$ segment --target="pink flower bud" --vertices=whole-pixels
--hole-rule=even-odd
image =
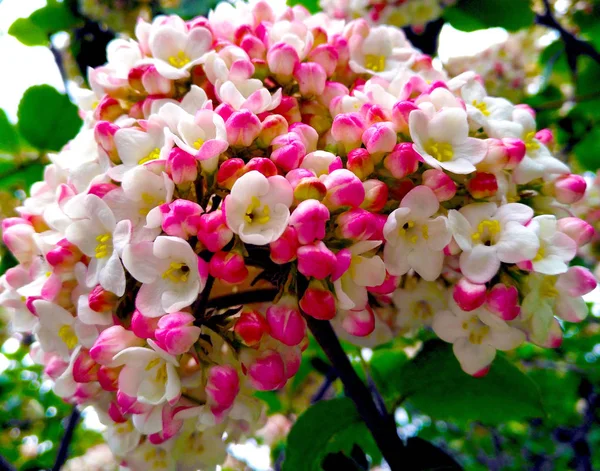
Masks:
[[[385,123],[376,123],[367,128],[362,135],[362,141],[368,151],[372,155],[381,157],[383,153],[388,153],[392,151],[396,145],[397,141],[397,135],[393,128],[391,123],[383,122]]]
[[[93,381],[97,381],[97,374],[99,366],[91,357],[88,350],[83,347],[79,352],[73,364],[73,379],[79,383],[88,383]]]
[[[155,335],[156,341],[159,346],[172,355],[179,355],[188,351],[198,339],[201,332],[201,328],[194,325],[195,317],[191,314],[183,312],[175,312],[163,316],[159,319]]]
[[[579,248],[591,241],[595,234],[595,231],[593,227],[585,221],[576,217],[567,217],[558,220],[558,230],[564,233],[576,242]]]
[[[342,317],[342,328],[351,335],[362,337],[369,335],[375,329],[375,315],[371,307],[367,305],[365,309],[357,310],[341,310],[337,312]]]
[[[349,91],[347,87],[341,83],[337,82],[330,81],[326,83],[324,93],[319,97],[319,101],[327,107],[329,108],[332,101],[335,97],[341,96],[345,96],[349,95]]]
[[[174,89],[174,82],[164,77],[159,73],[154,65],[150,65],[141,76],[141,82],[146,92],[150,95],[155,95],[168,96],[172,94]]]
[[[581,175],[569,174],[567,175],[563,175],[557,178],[554,182],[554,190],[557,201],[564,204],[571,204],[577,202],[584,196],[586,189],[586,181]]]
[[[310,61],[317,63],[323,68],[327,77],[331,77],[335,72],[339,55],[335,48],[329,44],[321,44],[316,47],[310,52],[308,57]]]
[[[253,170],[255,170],[267,177],[274,176],[278,174],[277,168],[273,162],[270,159],[261,157],[256,157],[249,160],[246,164],[244,168],[244,173],[247,173]]]
[[[94,128],[94,137],[99,146],[105,151],[113,163],[120,163],[120,162],[114,141],[114,136],[116,132],[120,127],[112,123],[105,121],[99,121]]]
[[[284,264],[292,261],[296,259],[296,255],[299,245],[298,236],[295,228],[288,226],[280,238],[275,241],[270,243],[270,256],[273,261],[278,264]]]
[[[336,225],[335,236],[341,239],[349,239],[354,241],[367,240],[371,238],[375,230],[374,215],[368,211],[358,208],[354,208],[343,213],[338,216],[335,221]]]
[[[525,144],[522,140],[518,139],[510,138],[503,138],[502,141],[506,148],[508,155],[508,160],[505,166],[506,169],[514,169],[523,159],[526,153],[526,148]]]
[[[64,361],[61,357],[54,355],[45,356],[44,361],[45,361],[44,368],[44,373],[49,377],[54,380],[55,380],[63,374],[68,367],[68,363]]]
[[[384,280],[382,284],[378,286],[367,287],[368,292],[376,294],[388,295],[395,291],[398,286],[399,281],[399,277],[391,275],[386,271],[386,275]]]
[[[294,48],[285,42],[280,42],[270,47],[267,53],[267,64],[271,72],[276,75],[280,79],[291,78],[291,77],[300,61],[298,54]]]
[[[319,135],[315,129],[310,126],[306,124],[301,122],[290,124],[289,129],[290,132],[296,134],[303,144],[306,149],[307,154],[308,153],[317,151],[317,146]]]
[[[37,246],[34,240],[35,230],[29,222],[21,218],[7,218],[2,221],[2,239],[4,243],[10,251],[20,263],[29,263],[37,253]]]
[[[97,285],[88,293],[88,302],[90,309],[96,312],[105,312],[112,311],[116,306],[117,302],[119,298],[111,292],[104,289],[99,285]]]
[[[108,366],[112,364],[113,358],[116,354],[129,347],[140,346],[144,345],[144,340],[140,339],[132,332],[118,325],[115,325],[103,331],[96,340],[89,352],[92,359],[101,365]]]
[[[125,112],[121,106],[119,101],[114,98],[105,95],[100,101],[96,107],[93,114],[96,121],[107,121],[111,122],[115,121],[118,117],[125,113]]]
[[[554,140],[554,138],[553,134],[551,130],[547,128],[539,130],[535,135],[535,138],[539,141],[548,146],[553,144]]]
[[[365,124],[363,119],[359,113],[345,113],[343,114],[338,114],[333,121],[331,131],[333,137],[341,146],[344,151],[347,152],[362,145],[362,135],[365,129]]]
[[[236,252],[227,252],[219,251],[214,254],[210,261],[209,268],[210,275],[223,281],[230,284],[237,284],[243,282],[248,275],[248,270],[245,265],[243,256]]]
[[[269,327],[264,317],[257,312],[253,311],[243,311],[239,318],[237,320],[234,327],[235,332],[243,341],[248,346],[253,346],[259,343],[264,335],[269,332]]]
[[[160,205],[160,209],[162,214],[162,228],[164,232],[171,236],[179,237],[187,240],[191,236],[197,235],[200,224],[200,218],[203,211],[198,204],[188,200],[182,199],[178,199],[169,204]]]
[[[304,313],[320,320],[330,320],[334,318],[336,313],[336,304],[334,295],[323,283],[315,279],[309,281],[309,285],[299,303],[300,307]]]
[[[261,124],[258,117],[248,110],[242,110],[233,112],[226,122],[227,137],[230,145],[233,146],[249,147],[259,135],[261,131]]]
[[[281,100],[280,105],[273,110],[272,109],[272,113],[282,115],[289,123],[300,122],[302,118],[299,107],[298,102],[294,97],[284,95]]]
[[[286,134],[288,131],[288,122],[283,116],[276,114],[271,114],[265,117],[261,125],[261,130],[257,141],[260,147],[268,147],[274,138],[280,135]]]
[[[292,213],[289,220],[289,225],[295,228],[300,244],[308,244],[318,239],[323,239],[325,236],[325,226],[330,217],[329,211],[326,206],[322,204],[318,201],[313,199],[309,199],[301,202]]]
[[[294,200],[301,202],[307,200],[312,200],[321,201],[325,198],[327,191],[324,183],[318,178],[313,176],[305,178],[301,178],[294,187]]]
[[[201,214],[197,237],[206,247],[210,252],[217,252],[227,245],[233,237],[233,233],[226,224],[226,217],[222,210],[218,209],[209,213]]]
[[[271,305],[266,312],[266,319],[269,326],[271,336],[286,345],[293,346],[298,345],[304,338],[306,334],[306,323],[298,308],[297,298],[290,295],[284,295],[277,304]]]
[[[593,290],[597,286],[597,282],[594,276],[587,268],[580,266],[571,266],[567,272],[560,275],[556,283],[556,287],[560,292],[572,297],[584,296]],[[564,318],[567,320],[574,322],[582,320],[573,320]]]
[[[318,241],[312,244],[302,246],[297,250],[298,264],[298,271],[308,277],[313,277],[319,279],[323,279],[332,274],[336,266],[336,256],[327,247],[322,241]]]
[[[394,131],[393,126],[390,122],[391,120],[391,112],[379,105],[371,103],[366,103],[362,106],[360,111],[364,118],[367,126],[372,126],[377,123],[381,123],[386,122]],[[364,139],[364,133],[363,136]]]
[[[166,170],[176,185],[194,182],[197,178],[198,172],[197,165],[197,161],[195,157],[181,149],[174,147],[169,153],[166,164]]]
[[[123,423],[127,421],[127,419],[123,414],[120,409],[120,408],[116,402],[117,401],[111,401],[108,408],[107,412],[110,418],[116,423]]]
[[[384,166],[395,178],[400,179],[412,174],[417,171],[421,158],[417,152],[414,149],[411,143],[406,142],[397,144],[389,155],[384,159]]]
[[[434,169],[429,169],[424,172],[422,176],[422,184],[432,189],[437,198],[440,202],[449,200],[455,196],[457,188],[456,184],[447,174],[440,170]]]
[[[462,277],[454,287],[452,292],[454,300],[463,311],[471,311],[483,305],[486,300],[486,284],[478,284],[470,282],[467,278]]]
[[[327,76],[325,69],[319,64],[315,62],[303,62],[298,64],[297,64],[294,70],[294,76],[298,83],[300,91],[303,97],[315,97],[324,92]]]
[[[530,106],[526,104],[519,104],[514,107],[518,109],[524,111],[525,111],[530,114],[533,118],[536,118],[536,113],[534,109]]]
[[[239,158],[231,158],[220,164],[217,172],[216,179],[219,186],[227,189],[231,189],[236,180],[245,173],[245,162]]]
[[[205,390],[211,410],[218,418],[232,406],[238,393],[240,388],[239,379],[237,372],[231,365],[217,365],[210,368],[207,375],[207,382]]]
[[[360,206],[362,208],[371,212],[378,212],[382,210],[387,202],[389,193],[388,186],[382,181],[375,179],[370,179],[363,182],[363,186],[365,191],[365,198]]]
[[[98,382],[103,390],[111,392],[116,392],[118,389],[118,379],[121,368],[111,368],[107,366],[101,366],[97,373]]]
[[[348,154],[346,168],[352,172],[361,180],[365,180],[375,171],[374,163],[367,149],[361,148],[351,150]]]
[[[252,385],[258,390],[266,391],[279,389],[283,387],[287,381],[286,368],[283,360],[280,354],[272,350],[266,350],[254,359],[246,368],[247,374]]]
[[[69,242],[65,239],[62,239],[56,243],[56,247],[46,253],[46,261],[54,268],[53,272],[62,272],[66,270],[72,270],[76,263],[80,261],[83,255],[77,247]]]
[[[469,193],[476,199],[481,199],[493,196],[498,192],[498,183],[495,175],[488,173],[478,172],[467,182],[466,186]]]
[[[407,101],[400,101],[395,104],[392,109],[392,122],[394,126],[394,131],[401,133],[408,134],[408,121],[410,113],[414,110],[418,109],[414,103]]]
[[[517,288],[513,286],[509,286],[499,283],[491,288],[487,295],[486,306],[489,311],[497,315],[502,319],[507,321],[515,319],[520,314],[519,295]]]
[[[325,177],[324,182],[327,190],[327,194],[324,203],[331,209],[338,209],[345,206],[356,207],[360,206],[364,200],[365,194],[365,190],[360,179],[350,171],[345,169],[341,169],[334,171]]]
[[[145,317],[140,311],[136,309],[132,315],[131,324],[131,329],[138,338],[145,339],[155,339],[155,332],[158,327],[159,317],[155,318]]]
[[[103,198],[111,191],[119,187],[111,183],[93,183],[89,188],[87,193],[98,196],[99,198]]]
[[[273,151],[271,153],[270,158],[275,164],[279,168],[286,172],[297,168],[306,154],[306,148],[302,142],[295,133],[290,133],[276,137],[272,142]]]
[[[179,411],[178,409],[174,409],[170,404],[165,404],[162,408],[161,414],[162,426],[159,432],[153,433],[148,435],[148,442],[154,445],[159,445],[173,437],[180,431],[183,425],[183,420],[179,419],[180,420],[175,419],[175,413]]]

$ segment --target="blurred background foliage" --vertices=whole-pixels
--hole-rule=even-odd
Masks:
[[[547,351],[528,344],[498,359],[487,377],[475,379],[463,374],[447,345],[434,341],[427,331],[369,350],[343,345],[361,378],[378,388],[386,405],[395,409],[398,428],[411,450],[419,456],[421,469],[434,468],[480,470],[600,470],[600,309],[591,302],[592,315],[580,325],[568,325],[561,348]],[[445,24],[465,33],[488,28],[502,28],[510,34],[504,40],[475,55],[446,59],[443,64],[453,75],[472,68],[482,76],[490,93],[531,105],[537,112],[538,128],[550,127],[556,135],[555,152],[580,172],[597,172],[600,161],[600,2],[589,0],[526,1],[522,0],[459,0],[444,8],[426,25],[403,27],[411,40],[425,52],[433,55],[454,45],[437,41]],[[285,471],[329,469],[360,470],[376,467],[382,459],[365,426],[359,420],[326,358],[312,342],[306,352],[300,372],[283,391],[256,393],[267,405],[272,418],[257,443],[270,445],[273,467]],[[106,44],[119,33],[132,34],[138,15],[148,19],[159,13],[175,13],[187,18],[206,13],[218,0],[48,0],[46,5],[12,24],[7,32],[25,45],[49,47],[68,92],[76,85],[85,86],[85,70],[104,63]],[[73,407],[52,395],[51,387],[27,353],[32,337],[12,335],[5,314],[0,312],[0,469],[52,469]],[[29,88],[21,99],[15,121],[0,108],[0,218],[14,216],[32,183],[41,179],[49,152],[57,151],[76,134],[82,122],[70,96],[45,84]],[[77,425],[70,449],[71,458],[86,454],[87,459],[71,462],[68,469],[116,469],[116,464],[97,450],[102,436],[84,420]],[[15,260],[0,246],[0,274],[15,264]],[[317,0],[293,0],[313,11],[318,11]],[[227,469],[251,469],[243,461],[232,459]],[[592,256],[577,263],[595,264],[600,250],[593,251]],[[306,411],[309,405],[322,399],[329,399]],[[438,446],[433,449],[422,438]]]

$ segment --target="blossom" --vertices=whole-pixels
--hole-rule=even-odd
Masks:
[[[142,283],[141,287],[136,296],[136,307],[145,315],[149,317],[157,317],[167,313],[172,313],[180,310],[190,305],[204,288],[206,282],[207,272],[206,262],[198,257],[184,240],[169,236],[159,236],[153,242],[147,241],[126,245],[123,254],[123,263],[134,278]]]
[[[388,272],[393,275],[401,275],[407,273],[411,267],[426,280],[433,281],[440,275],[444,259],[443,249],[450,241],[452,236],[448,227],[447,220],[444,216],[433,217],[439,209],[439,203],[433,191],[425,186],[419,186],[408,193],[402,200],[399,207],[389,215],[383,230],[387,243],[384,250],[384,259]]]
[[[460,258],[460,266],[462,273],[474,282],[481,283],[489,281],[499,269],[501,263],[517,263],[534,259],[540,246],[538,238],[533,230],[524,226],[533,217],[533,209],[519,203],[510,203],[499,207],[493,203],[475,203],[466,206],[457,211],[452,209],[448,214],[448,220],[454,239],[462,251]]]
[[[225,212],[228,227],[245,242],[257,245],[265,245],[276,240],[283,234],[290,216],[289,208],[292,203],[293,195],[291,186],[285,178],[278,176],[266,177],[257,171],[250,171],[237,180],[233,186],[231,192],[225,200]]]

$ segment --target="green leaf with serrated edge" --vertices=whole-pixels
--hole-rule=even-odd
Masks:
[[[464,31],[471,31],[493,27],[501,27],[511,31],[516,31],[531,26],[533,23],[535,15],[531,8],[530,2],[523,0],[497,0],[493,1],[469,0],[459,0],[456,4],[444,10],[444,18],[455,28]]]
[[[362,422],[354,405],[349,398],[338,398],[330,400],[317,402],[307,409],[298,419],[292,428],[287,438],[286,455],[282,471],[320,471],[322,461],[327,454],[342,451],[349,451],[355,443],[363,449],[366,453],[371,454],[376,447],[370,434]],[[379,460],[379,456],[370,456],[373,461]],[[348,429],[354,430],[353,434],[347,433]]]
[[[18,130],[25,139],[39,150],[52,151],[58,151],[71,139],[75,136],[81,127],[82,121],[78,114],[77,108],[66,95],[60,93],[50,85],[37,85],[27,89],[20,101],[18,109]]]
[[[419,410],[435,419],[466,421],[476,420],[486,424],[497,424],[512,420],[522,420],[545,416],[539,389],[531,379],[510,362],[499,352],[486,376],[479,378],[474,378],[463,372],[453,353],[451,345],[437,340],[432,340],[425,343],[421,351],[410,361],[406,363],[398,374],[401,383],[398,393],[400,397],[407,398]]]

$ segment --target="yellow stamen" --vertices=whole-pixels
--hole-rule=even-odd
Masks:
[[[204,140],[200,139],[198,139],[194,142],[193,147],[196,149],[200,149],[204,142]]]
[[[255,196],[253,196],[250,205],[247,207],[244,218],[247,223],[265,224],[270,221],[270,209],[268,205],[264,205],[261,211],[259,211],[261,204],[260,200]]]
[[[552,298],[556,297],[559,293],[555,286],[558,278],[557,276],[545,276],[540,286],[539,290],[541,297]]]
[[[369,69],[375,72],[380,72],[385,70],[386,62],[386,57],[382,55],[367,54],[365,57],[365,68]]]
[[[425,146],[425,151],[436,159],[440,162],[444,162],[451,161],[454,155],[453,146],[449,143],[441,142],[437,142],[430,140]]]
[[[432,318],[433,314],[433,310],[431,306],[427,301],[421,300],[413,303],[412,308],[412,313],[414,318],[424,320]]]
[[[428,229],[428,227],[425,223],[421,228],[422,235],[425,240],[428,240],[429,236]]]
[[[160,148],[156,148],[150,152],[147,156],[138,161],[138,164],[141,165],[154,160],[158,159],[160,156]]]
[[[545,258],[546,254],[545,248],[542,246],[541,245],[536,255],[533,259],[534,263],[535,262],[539,261]]]
[[[527,152],[529,152],[537,150],[540,148],[540,144],[535,137],[535,131],[530,131],[525,135],[524,140],[525,145]]]
[[[190,62],[190,58],[183,51],[179,51],[176,56],[170,56],[168,59],[169,64],[173,66],[174,67],[181,68],[188,64]]]
[[[107,257],[112,251],[112,245],[111,241],[112,237],[110,233],[105,233],[97,236],[96,240],[98,243],[95,249],[95,258],[99,259]]]
[[[160,363],[161,359],[159,358],[155,358],[149,362],[145,368],[146,371],[149,371]]]
[[[478,242],[482,243],[491,242],[494,235],[498,234],[501,230],[500,222],[497,220],[484,220],[479,223],[477,227],[477,231],[473,233],[471,237],[474,242]]]
[[[486,104],[483,102],[478,102],[477,100],[473,100],[472,103],[472,105],[480,111],[481,111],[483,115],[487,117],[488,115],[489,117],[490,113],[488,109]]]
[[[188,278],[189,274],[189,268],[185,263],[181,263],[171,262],[170,266],[162,275],[163,279],[168,279],[175,283],[182,282],[186,282]]]
[[[78,340],[76,335],[71,325],[66,325],[61,326],[58,332],[58,335],[66,345],[68,349],[72,349],[78,344]]]

